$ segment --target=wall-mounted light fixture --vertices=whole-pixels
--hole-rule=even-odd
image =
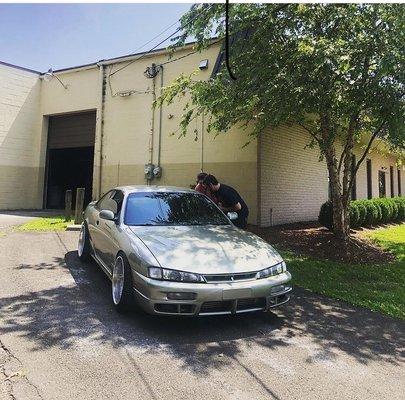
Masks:
[[[42,79],[47,82],[51,81],[51,80],[55,77],[64,88],[64,89],[68,89],[68,85],[64,84],[57,75],[56,76],[51,67],[46,73],[42,75]]]

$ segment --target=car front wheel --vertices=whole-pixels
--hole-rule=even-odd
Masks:
[[[112,298],[114,306],[118,312],[122,312],[127,311],[132,307],[134,303],[133,288],[131,269],[128,261],[126,257],[123,253],[119,253],[115,261],[113,269],[112,282]]]

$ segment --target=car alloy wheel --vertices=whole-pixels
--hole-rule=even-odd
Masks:
[[[86,229],[84,224],[82,224],[79,236],[78,249],[78,253],[79,257],[82,257],[84,250],[86,238]]]
[[[112,285],[112,296],[114,304],[116,305],[120,304],[123,292],[124,287],[125,275],[124,261],[122,257],[118,256],[116,260],[113,268]]]

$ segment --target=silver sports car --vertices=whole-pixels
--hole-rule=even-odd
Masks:
[[[192,190],[173,187],[133,186],[115,188],[104,195],[99,201],[90,203],[84,213],[84,219],[78,243],[78,255],[82,261],[93,257],[112,282],[112,301],[118,311],[125,310],[135,303],[148,313],[171,315],[203,315],[232,314],[264,310],[286,303],[289,299],[291,277],[281,256],[267,243],[253,234],[236,228],[231,222],[235,217],[235,213],[224,214],[209,198]]]

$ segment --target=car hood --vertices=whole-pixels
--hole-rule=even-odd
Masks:
[[[283,260],[280,256],[268,243],[251,233],[236,228],[232,226],[149,226],[145,227],[138,226],[129,228],[148,248],[162,267],[172,269],[203,274],[235,273],[256,271],[273,265]]]

